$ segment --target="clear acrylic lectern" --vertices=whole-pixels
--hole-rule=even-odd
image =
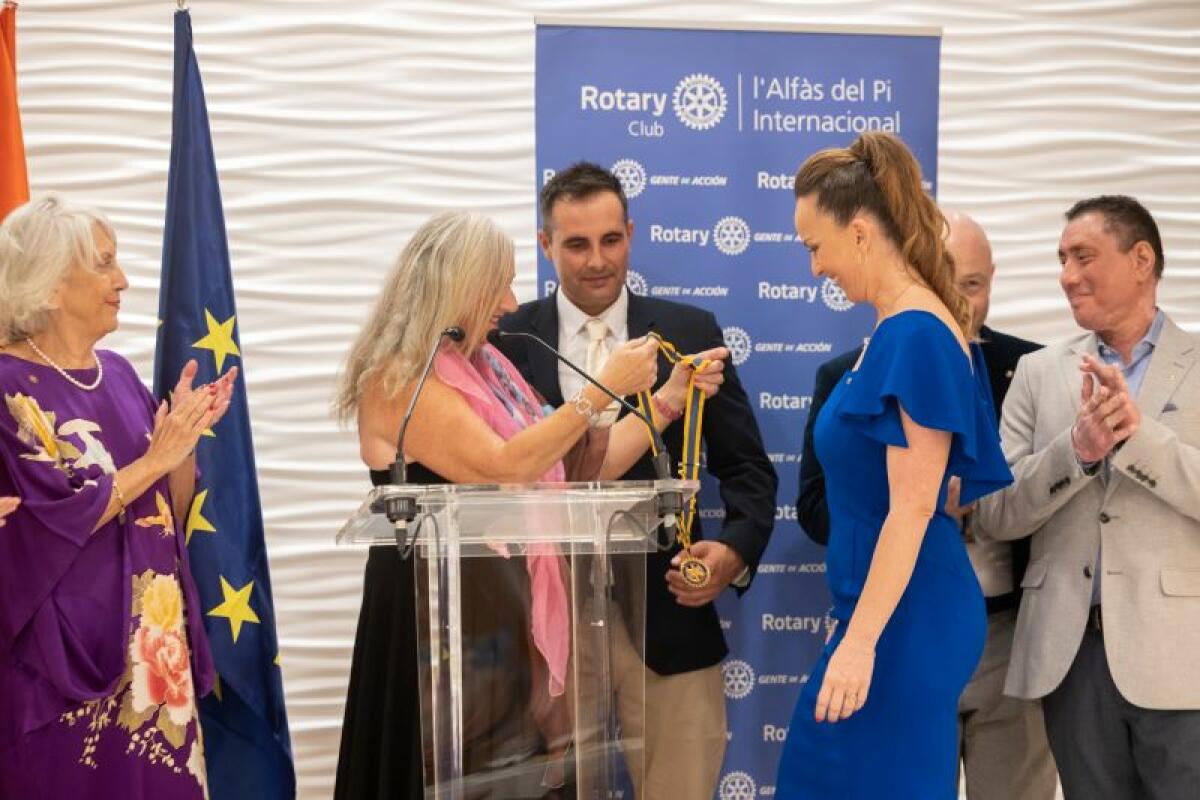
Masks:
[[[694,480],[513,485],[410,485],[377,487],[337,535],[339,545],[398,545],[415,559],[418,651],[426,798],[457,800],[542,798],[555,789],[588,800],[614,797],[621,787],[641,786],[642,746],[638,725],[644,704],[645,554],[666,543],[658,541],[659,524],[697,491]],[[397,529],[383,513],[388,500],[399,494],[416,498],[417,518]],[[563,664],[565,647],[566,672],[561,685],[551,680],[551,663]]]

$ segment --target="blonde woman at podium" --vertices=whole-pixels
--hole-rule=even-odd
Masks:
[[[357,422],[361,456],[375,484],[388,483],[402,418],[432,347],[441,340],[432,371],[417,400],[403,443],[410,483],[518,483],[619,478],[644,452],[650,442],[642,422],[629,416],[608,427],[599,426],[610,398],[590,385],[557,410],[549,409],[516,369],[487,339],[501,316],[516,309],[514,243],[485,216],[450,211],[436,215],[418,229],[400,255],[365,326],[350,351],[334,405],[340,418]],[[472,660],[461,691],[471,700],[466,718],[464,770],[471,785],[497,797],[534,796],[517,789],[514,765],[555,762],[570,744],[570,715],[565,692],[570,645],[562,558],[554,555],[531,555],[525,558],[464,559],[462,584],[523,587],[518,591],[473,594],[486,602],[463,603],[463,624]],[[368,557],[337,770],[335,798],[416,798],[424,795],[413,561],[400,559],[395,547],[374,547]],[[614,350],[597,379],[619,396],[651,389],[657,376],[657,343],[643,336]],[[679,365],[654,400],[676,412],[683,409],[691,369]],[[719,360],[696,380],[711,397],[723,382]],[[438,338],[451,327],[460,341]]]

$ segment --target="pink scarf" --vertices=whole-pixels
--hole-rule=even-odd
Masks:
[[[461,393],[471,408],[491,429],[505,440],[510,439],[526,427],[544,418],[543,410],[537,405],[536,394],[519,372],[496,348],[486,344],[470,361],[455,348],[446,347],[436,356],[435,367],[438,378]],[[558,550],[551,544],[529,544],[525,552],[532,597],[531,624],[534,643],[548,665],[550,696],[563,695],[570,652],[570,631],[569,608],[560,568]],[[528,420],[517,418],[491,388],[506,379],[524,396],[507,398]],[[540,482],[564,482],[565,471],[561,460],[540,478]],[[490,384],[484,375],[495,375],[497,380]],[[503,377],[495,374],[497,368],[503,371]]]

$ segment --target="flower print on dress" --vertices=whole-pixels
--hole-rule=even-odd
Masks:
[[[111,694],[101,699],[89,701],[62,715],[61,721],[71,727],[82,726],[86,731],[79,763],[94,768],[98,767],[95,757],[100,738],[114,722],[129,735],[126,753],[180,774],[185,767],[204,788],[203,749],[192,745],[185,763],[182,753],[191,728],[199,736],[189,651],[184,624],[184,599],[177,576],[146,571],[133,578],[133,619],[136,625],[129,647],[126,671]]]
[[[140,598],[142,627],[150,626],[162,630],[178,630],[182,628],[183,620],[183,599],[178,582],[173,575],[155,574],[148,571],[142,575],[143,586]]]
[[[185,727],[192,717],[192,685],[188,649],[183,631],[163,631],[144,625],[136,632],[130,653],[134,661],[132,685],[132,709],[138,713],[161,706],[159,722],[161,728],[163,710],[174,725]],[[163,729],[169,740],[173,738],[168,730]]]
[[[139,716],[154,708],[160,708],[157,724],[170,742],[177,747],[182,745],[186,726],[195,713],[189,650],[183,624],[183,598],[178,582],[173,575],[154,575],[145,586],[140,600],[141,610],[140,623],[130,643],[130,661],[132,665],[132,679],[130,695],[131,710]],[[171,730],[167,720],[179,729]]]

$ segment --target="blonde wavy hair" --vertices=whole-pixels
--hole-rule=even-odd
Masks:
[[[366,385],[379,380],[386,395],[393,396],[418,376],[431,347],[442,331],[451,326],[462,327],[465,337],[457,346],[470,358],[484,343],[498,296],[509,286],[513,278],[515,250],[512,240],[485,216],[467,212],[442,212],[422,224],[403,249],[387,277],[380,296],[367,323],[354,342],[341,375],[333,405],[336,417],[345,423],[355,415]]]
[[[47,195],[32,200],[12,210],[0,225],[0,343],[18,342],[42,332],[49,323],[49,315],[53,308],[54,293],[76,264],[91,268],[97,258],[94,230],[98,227],[116,244],[116,233],[104,215],[92,209],[72,207],[55,195]]]
[[[874,217],[905,260],[945,305],[967,336],[971,328],[971,310],[968,301],[958,290],[954,278],[954,262],[946,246],[948,227],[945,217],[922,185],[920,166],[905,144],[892,133],[869,132],[861,135],[847,148],[830,148],[814,154],[802,165],[795,178],[794,193],[797,199],[815,194],[818,208],[831,215],[838,224],[845,227],[859,211],[866,211]]]

